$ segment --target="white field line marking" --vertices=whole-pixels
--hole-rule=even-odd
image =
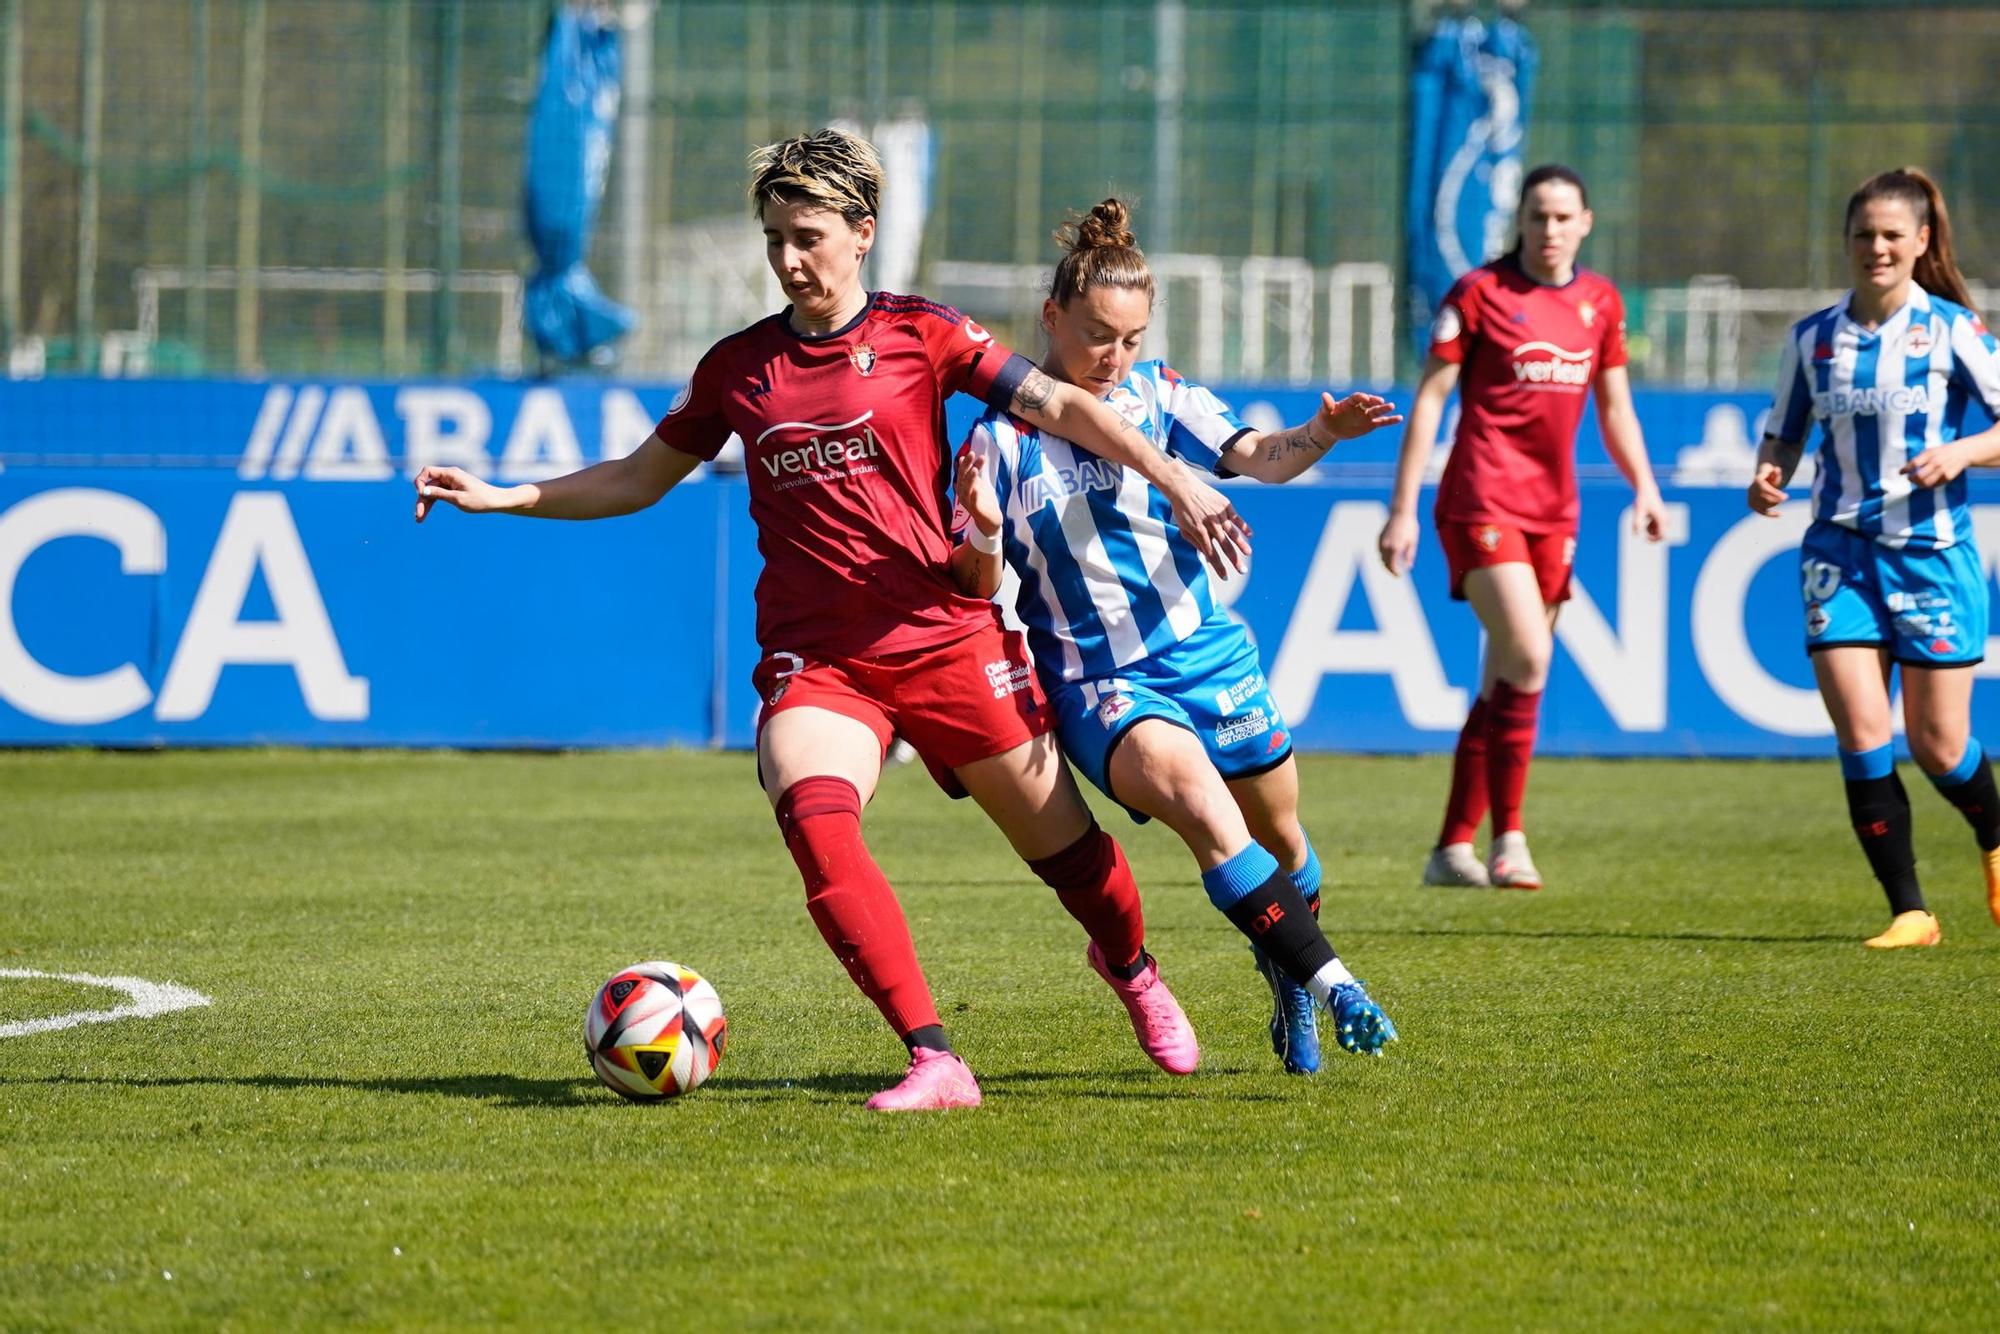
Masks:
[[[157,983],[134,977],[109,977],[86,974],[60,974],[32,970],[0,969],[0,978],[45,979],[124,991],[130,1002],[110,1009],[81,1011],[36,1019],[0,1024],[0,1039],[57,1031],[85,1024],[147,1017],[212,1004],[211,998],[193,990],[168,983]]]

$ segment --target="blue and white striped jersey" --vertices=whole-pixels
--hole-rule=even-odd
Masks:
[[[1813,486],[1813,519],[1852,529],[1890,547],[1920,551],[1945,548],[1970,536],[1965,475],[1939,489],[1916,488],[1899,470],[1914,454],[1958,438],[1969,402],[1976,398],[1991,415],[2000,416],[2000,348],[1974,312],[1913,286],[1904,308],[1872,332],[1849,319],[1845,299],[1796,323],[1782,351],[1777,391],[1765,433],[1792,443],[1805,443],[1813,420],[1822,423],[1818,471]]]
[[[1049,435],[1003,412],[989,410],[973,428],[967,446],[983,457],[1003,511],[1003,555],[1021,581],[1015,605],[1042,673],[1070,682],[1104,676],[1186,639],[1217,609],[1196,548],[1180,536],[1168,501],[1145,480],[1063,438]],[[1211,472],[1219,469],[1221,456],[1248,428],[1217,396],[1183,378],[1159,360],[1140,363],[1105,400],[1161,450]]]

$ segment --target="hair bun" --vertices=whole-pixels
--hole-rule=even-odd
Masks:
[[[1069,247],[1075,251],[1100,248],[1136,246],[1136,237],[1129,225],[1130,211],[1124,202],[1116,198],[1109,198],[1094,206],[1089,213],[1074,224],[1074,240]]]

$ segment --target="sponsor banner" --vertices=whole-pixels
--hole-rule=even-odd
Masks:
[[[0,744],[249,744],[526,746],[702,744],[713,734],[720,488],[701,487],[641,515],[580,525],[439,513],[415,526],[408,482],[245,484],[224,469],[12,469],[0,474]]]
[[[757,659],[750,594],[760,567],[741,477],[700,472],[652,510],[625,518],[578,525],[440,512],[416,527],[407,476],[424,462],[458,462],[497,480],[547,474],[636,447],[670,392],[603,385],[370,385],[54,381],[0,385],[0,744],[749,745],[759,704],[747,679]],[[1797,548],[1806,523],[1802,501],[1768,521],[1743,508],[1740,471],[1718,465],[1717,486],[1670,485],[1671,540],[1652,546],[1629,534],[1624,486],[1586,476],[1574,602],[1563,613],[1541,735],[1547,752],[1581,754],[1824,755],[1833,744],[1802,647],[1814,617]],[[1387,501],[1386,469],[1363,461],[1284,488],[1235,483],[1229,493],[1257,531],[1253,569],[1221,594],[1259,642],[1272,694],[1302,749],[1448,750],[1478,678],[1479,633],[1469,611],[1446,596],[1444,561],[1428,526],[1412,577],[1390,578],[1374,555]],[[1640,412],[1657,455],[1700,446],[1704,424],[1735,413],[1747,438],[1762,404],[1748,397],[1642,394]],[[2000,481],[1973,481],[1975,527],[1989,573],[2000,550]],[[1974,687],[1975,730],[2000,733],[2000,643]],[[1246,408],[1301,419],[1304,395],[1238,395]],[[1955,626],[1953,632],[1984,642],[1990,627]]]

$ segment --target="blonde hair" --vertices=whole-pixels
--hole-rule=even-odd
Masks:
[[[1072,299],[1102,286],[1144,291],[1150,304],[1155,295],[1153,276],[1129,226],[1130,210],[1123,201],[1111,197],[1094,206],[1087,214],[1067,221],[1053,236],[1067,251],[1053,273],[1048,297],[1066,309]]]
[[[807,203],[839,213],[851,227],[878,213],[884,173],[876,148],[867,141],[834,128],[823,129],[756,148],[749,156],[751,179],[749,193],[760,219],[767,203]]]
[[[1905,202],[1919,226],[1929,226],[1930,234],[1927,251],[1917,258],[1913,277],[1920,287],[1970,309],[1972,299],[1958,266],[1945,202],[1937,184],[1919,167],[1908,166],[1876,174],[1858,187],[1848,201],[1843,230],[1851,229],[1857,212],[1867,203],[1884,197]]]

